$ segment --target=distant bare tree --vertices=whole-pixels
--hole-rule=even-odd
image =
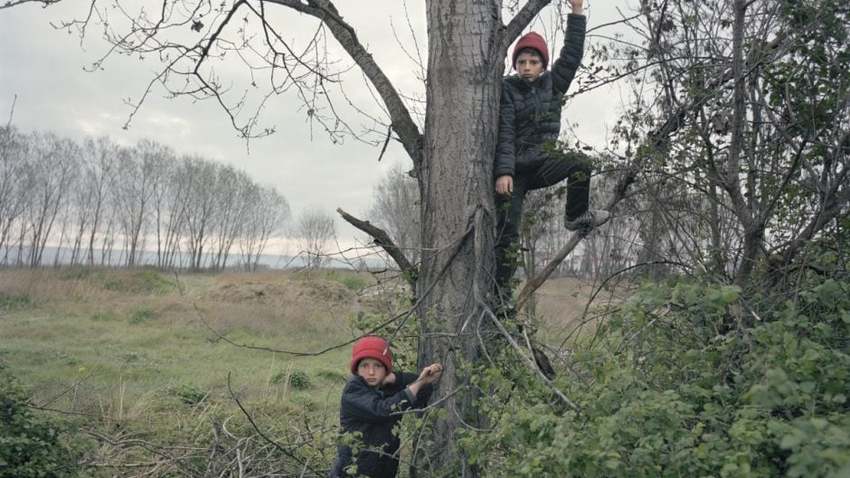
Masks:
[[[308,209],[301,214],[296,224],[294,233],[300,252],[305,254],[307,258],[307,267],[315,269],[321,267],[327,260],[327,252],[330,240],[334,238],[335,234],[335,225],[333,217],[323,211],[316,209]]]
[[[261,187],[254,184],[242,191],[244,203],[252,205],[246,209],[244,225],[239,236],[238,243],[243,266],[249,271],[255,271],[269,240],[275,232],[281,229],[290,216],[290,209],[286,199],[273,188],[269,187]]]
[[[27,194],[29,187],[27,180],[32,178],[26,173],[29,156],[27,152],[29,145],[28,139],[11,126],[0,128],[0,250],[4,251],[0,263],[4,264],[8,263],[14,227],[18,222],[25,209]]]
[[[87,139],[81,147],[80,170],[75,182],[69,202],[68,221],[71,228],[70,264],[94,263],[94,241],[103,217],[110,184],[114,182],[115,164],[117,147],[105,136],[97,140]],[[57,260],[60,255],[57,250]]]
[[[118,146],[113,143],[106,137],[102,137],[95,140],[91,139],[86,140],[83,147],[84,167],[81,189],[88,191],[87,202],[90,218],[90,224],[87,245],[87,260],[90,265],[95,265],[95,243],[97,235],[100,231],[105,218],[110,215],[107,209],[110,205],[110,194],[117,168]]]
[[[26,262],[31,268],[41,265],[44,251],[51,234],[54,224],[69,193],[70,187],[78,170],[80,153],[78,146],[69,140],[62,139],[50,133],[43,134],[35,133],[30,136],[31,146],[27,175],[31,188],[25,192],[29,200],[25,215],[25,223],[21,223],[21,237],[29,236]],[[21,240],[20,250],[22,253],[24,244]],[[20,252],[18,259],[22,259]]]
[[[72,230],[68,234],[72,234],[71,238],[69,264],[74,265],[82,263],[85,252],[84,243],[87,231],[90,227],[93,214],[93,205],[95,197],[95,191],[88,179],[90,167],[89,158],[84,152],[82,158],[80,175],[72,191],[72,199],[68,207],[68,216],[67,221]],[[59,253],[57,252],[56,266],[58,263]]]
[[[227,265],[227,261],[232,247],[245,223],[247,210],[254,205],[245,201],[244,191],[252,185],[250,178],[243,171],[238,171],[230,166],[219,168],[217,175],[215,187],[215,198],[216,204],[214,210],[211,247],[212,251],[212,262],[211,266],[215,269],[224,269]]]
[[[196,156],[191,156],[183,158],[179,173],[186,182],[188,193],[185,197],[185,206],[186,210],[185,219],[188,235],[186,239],[188,246],[190,270],[198,271],[202,268],[205,250],[209,240],[209,231],[213,217],[215,205],[215,189],[217,171],[216,165]]]
[[[171,268],[179,247],[180,237],[185,211],[185,203],[182,199],[186,193],[178,176],[178,164],[174,152],[166,148],[162,153],[162,160],[159,164],[157,179],[153,186],[152,205],[152,225],[156,248],[156,264],[158,268],[163,269]]]
[[[162,167],[173,155],[167,147],[149,140],[142,140],[126,155],[122,155],[118,180],[119,202],[121,210],[121,222],[122,232],[125,243],[126,265],[133,266],[138,263],[144,250],[144,246],[152,201],[162,173]]]
[[[405,171],[399,163],[388,170],[386,174],[374,188],[373,193],[373,202],[368,215],[376,225],[384,229],[397,246],[404,251],[408,258],[415,264],[419,261],[421,242],[420,208],[419,197],[416,180]]]

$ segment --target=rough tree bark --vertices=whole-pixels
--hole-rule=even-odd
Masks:
[[[461,363],[476,363],[480,353],[475,335],[490,288],[495,261],[493,252],[494,210],[492,195],[492,160],[494,156],[501,77],[505,50],[500,19],[501,2],[493,0],[484,2],[437,0],[429,2],[427,8],[429,47],[424,161],[418,171],[422,201],[422,228],[423,262],[417,289],[422,293],[419,312],[422,339],[419,356],[420,365],[436,361],[442,362],[446,368],[440,387],[442,394],[464,386],[466,378],[457,373]],[[463,457],[458,453],[455,437],[462,420],[476,423],[471,393],[459,393],[446,400],[446,416],[435,424],[432,438],[445,443],[445,449],[431,451],[424,462],[432,464],[438,472],[450,473],[446,466],[459,463],[462,469],[454,476],[469,476],[474,472],[463,463]]]

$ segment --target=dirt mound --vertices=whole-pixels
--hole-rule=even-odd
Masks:
[[[314,279],[307,282],[301,294],[313,299],[340,303],[349,302],[356,298],[353,291],[341,283],[322,279]]]
[[[110,269],[94,267],[74,266],[60,269],[56,276],[62,280],[84,282],[102,289],[118,293],[141,294],[164,294],[176,290],[176,284],[173,279],[153,268],[146,267],[127,269]]]
[[[225,276],[207,292],[208,297],[214,300],[231,303],[254,303],[271,305],[305,301],[320,302],[327,304],[349,304],[356,299],[355,294],[345,286],[337,282],[317,278],[309,280],[297,280],[279,279],[273,282],[265,280],[256,281],[252,280],[228,281]]]

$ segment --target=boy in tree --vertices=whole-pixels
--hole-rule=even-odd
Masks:
[[[342,393],[340,412],[340,422],[343,433],[359,432],[362,446],[355,457],[350,446],[339,444],[337,458],[329,477],[363,476],[374,478],[395,478],[399,466],[398,451],[401,441],[392,430],[402,417],[401,411],[413,408],[425,408],[432,391],[432,384],[441,378],[442,364],[436,363],[424,368],[419,375],[393,372],[392,353],[386,340],[376,336],[367,336],[358,340],[353,346],[350,367],[352,374]]]
[[[503,304],[511,298],[511,279],[517,267],[517,254],[524,196],[528,191],[548,187],[568,178],[564,225],[567,230],[585,233],[608,220],[609,212],[589,209],[590,176],[591,166],[587,156],[577,151],[555,151],[555,144],[560,132],[560,121],[563,98],[580,64],[583,52],[586,26],[582,0],[571,0],[572,11],[569,15],[565,43],[551,71],[547,71],[549,57],[547,43],[538,33],[530,32],[519,39],[513,51],[512,62],[517,74],[503,78],[500,112],[498,144],[494,165],[495,188],[498,217],[496,252],[496,280],[497,292]]]

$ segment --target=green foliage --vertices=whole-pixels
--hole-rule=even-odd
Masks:
[[[113,312],[109,311],[100,311],[95,313],[91,316],[91,320],[99,322],[107,322],[116,320],[116,316]]]
[[[299,370],[293,370],[289,375],[289,384],[293,389],[302,390],[307,389],[311,387],[311,382],[309,377],[307,373],[303,371]]]
[[[285,382],[293,389],[298,390],[305,390],[312,387],[312,383],[308,374],[308,373],[302,370],[295,369],[293,370],[287,370],[279,372],[272,377],[271,382],[275,384],[281,384]]]
[[[61,436],[65,428],[52,421],[36,416],[27,405],[28,398],[13,375],[0,363],[0,421],[0,478],[60,477],[75,476],[77,468],[76,453],[61,441]]]
[[[181,385],[174,387],[170,390],[170,393],[179,399],[182,403],[193,406],[202,402],[207,398],[209,394],[203,390],[191,384],[181,384]]]
[[[577,345],[570,359],[572,372],[563,371],[555,385],[578,404],[578,411],[554,403],[552,393],[527,373],[516,357],[499,358],[502,367],[489,367],[475,374],[475,385],[486,391],[480,405],[493,427],[487,434],[466,430],[460,441],[471,460],[487,471],[487,476],[642,477],[676,476],[751,477],[839,477],[850,472],[850,283],[829,279],[803,289],[793,299],[766,296],[745,304],[737,287],[682,281],[645,287],[599,328],[596,338]]]
[[[93,275],[97,269],[93,267],[79,266],[71,266],[60,269],[59,276],[63,280],[81,280],[86,279]]]
[[[94,284],[101,288],[115,292],[149,294],[162,294],[176,290],[176,283],[164,276],[154,268],[147,267],[125,271],[118,271],[93,267],[74,266],[62,270],[60,277],[64,280],[86,281]]]
[[[367,274],[350,270],[330,269],[323,269],[321,270],[308,270],[295,274],[294,278],[298,280],[313,281],[317,279],[324,279],[336,282],[343,285],[348,289],[354,292],[358,292],[369,286],[373,282]]]
[[[173,290],[177,287],[174,282],[164,277],[154,269],[144,268],[145,269],[135,270],[125,275],[118,275],[112,274],[105,276],[102,282],[104,288],[114,291],[121,292],[129,292],[155,294],[165,293]]]
[[[155,319],[156,316],[153,310],[147,307],[142,307],[134,309],[131,313],[128,320],[130,324],[141,324],[149,321]]]
[[[360,291],[369,285],[369,283],[367,279],[359,275],[351,274],[343,274],[335,279],[352,291],[358,292]]]
[[[23,309],[30,307],[33,305],[32,299],[27,295],[8,295],[4,293],[0,293],[0,311],[11,311]]]

